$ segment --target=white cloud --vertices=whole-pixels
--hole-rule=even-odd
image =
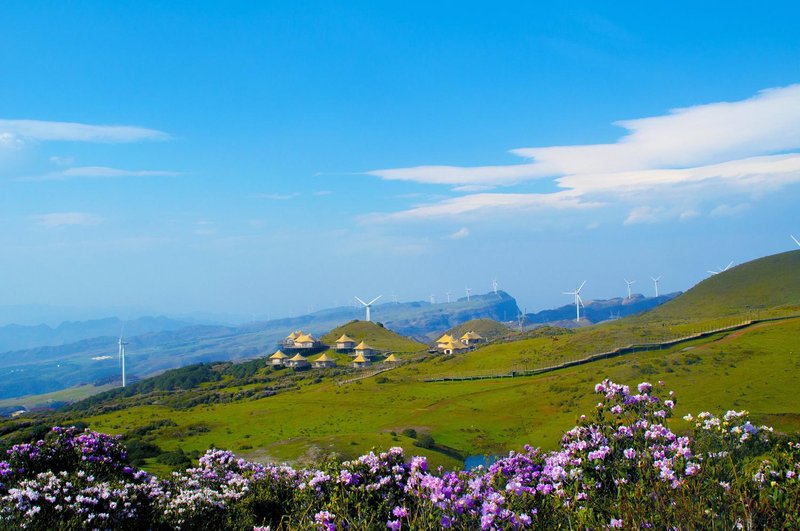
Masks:
[[[92,214],[81,212],[60,212],[58,213],[52,213],[34,216],[40,226],[49,229],[57,229],[69,226],[87,226],[96,225],[102,222],[102,218]]]
[[[679,214],[679,220],[684,221],[686,221],[697,217],[701,214],[696,210],[692,209],[689,209],[684,211]]]
[[[296,192],[292,193],[285,194],[275,193],[261,193],[253,194],[252,197],[258,199],[278,200],[279,201],[289,200],[299,196],[300,194]]]
[[[472,214],[482,211],[500,208],[505,209],[525,210],[536,209],[569,209],[597,207],[600,203],[586,202],[569,192],[558,192],[550,194],[516,194],[490,193],[469,195],[445,200],[438,203],[422,205],[403,211],[377,216],[378,220],[407,220],[424,219]],[[370,219],[374,216],[367,216],[366,219]]]
[[[14,120],[0,119],[0,138],[4,137],[19,142],[26,140],[51,141],[64,141],[114,143],[122,143],[137,142],[147,140],[167,140],[171,136],[161,131],[136,126],[114,125],[95,125],[79,123],[32,120]]]
[[[400,180],[454,186],[453,191],[466,192],[482,191],[488,187],[512,185],[536,179],[552,179],[564,191],[541,194],[481,193],[442,200],[437,203],[419,206],[382,217],[395,220],[460,215],[478,210],[557,205],[562,208],[579,208],[600,203],[636,205],[625,222],[631,224],[671,218],[687,219],[697,206],[693,202],[702,198],[719,203],[732,194],[762,195],[800,181],[800,153],[791,151],[800,148],[800,88],[800,84],[763,91],[743,101],[715,103],[673,110],[662,116],[615,122],[629,132],[615,143],[514,149],[512,153],[529,160],[521,164],[468,167],[432,166],[374,170],[367,173],[388,180]],[[646,204],[666,200],[674,203],[658,209]]]
[[[465,238],[469,236],[470,232],[468,228],[464,227],[447,236],[447,239],[456,240]]]
[[[388,180],[403,180],[434,184],[469,185],[507,185],[545,177],[690,167],[800,148],[800,84],[781,88],[765,90],[753,97],[742,101],[717,103],[672,110],[668,115],[615,122],[629,132],[615,143],[514,149],[510,152],[533,161],[525,164],[469,167],[447,166],[422,166],[407,168],[374,170],[367,173]]]
[[[115,168],[98,166],[89,166],[85,167],[75,167],[66,169],[61,171],[48,173],[43,175],[31,177],[24,177],[17,180],[24,181],[34,181],[65,180],[83,178],[106,179],[110,178],[133,177],[178,176],[179,172],[156,170],[127,170]]]
[[[627,225],[643,223],[653,223],[659,220],[664,212],[664,208],[655,208],[647,206],[639,206],[632,210],[624,222]]]

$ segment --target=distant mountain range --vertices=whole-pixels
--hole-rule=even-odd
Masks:
[[[168,369],[201,362],[240,360],[266,355],[274,351],[278,342],[293,330],[302,329],[318,336],[354,319],[364,319],[364,309],[360,307],[337,307],[302,316],[252,323],[240,326],[196,325],[162,317],[151,317],[128,321],[125,326],[127,373],[131,381]],[[31,327],[12,325],[0,327],[0,353],[0,377],[0,398],[46,393],[82,384],[98,384],[119,380],[120,369],[117,354],[117,340],[123,324],[119,319],[112,318],[75,323],[66,323],[54,328],[43,325]],[[515,299],[506,292],[499,291],[437,304],[425,302],[385,303],[372,306],[372,320],[400,334],[426,342],[430,341],[429,334],[443,331],[473,319],[485,318],[503,322],[514,322],[520,311]],[[630,300],[588,301],[585,314],[593,322],[644,310],[668,300],[671,296],[649,299],[640,296]],[[525,324],[574,319],[574,305],[529,315]]]
[[[177,320],[161,316],[157,317],[143,317],[133,320],[123,321],[115,317],[111,318],[72,322],[65,322],[55,327],[42,324],[34,326],[28,326],[13,324],[0,326],[0,352],[34,348],[44,346],[58,346],[76,342],[87,339],[104,336],[118,337],[123,332],[129,336],[136,336],[149,333],[185,328],[194,325],[188,321]]]
[[[646,297],[640,294],[634,294],[629,298],[616,298],[605,300],[597,300],[587,301],[581,309],[581,326],[587,325],[631,315],[649,310],[677,297],[682,292],[676,292],[656,297]],[[575,326],[576,310],[574,303],[555,309],[545,310],[535,313],[525,314],[525,325],[558,323],[564,326]]]

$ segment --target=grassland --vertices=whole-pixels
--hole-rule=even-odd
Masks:
[[[441,362],[433,359],[395,369],[382,384],[372,378],[341,387],[330,381],[306,385],[297,390],[259,400],[202,406],[182,411],[156,406],[142,406],[84,419],[95,429],[116,434],[167,417],[178,425],[155,432],[153,441],[164,449],[203,450],[212,445],[231,449],[251,458],[267,460],[299,460],[334,451],[347,458],[375,447],[410,446],[415,442],[401,434],[406,427],[431,434],[437,443],[466,454],[502,452],[529,443],[551,448],[580,413],[592,411],[593,397],[587,393],[596,382],[606,377],[629,383],[663,380],[678,396],[678,416],[701,410],[748,409],[760,420],[774,424],[778,429],[795,430],[800,422],[800,396],[792,392],[800,363],[800,352],[795,339],[800,336],[800,319],[760,325],[668,351],[635,354],[544,375],[514,379],[433,384],[421,382],[419,377]],[[432,457],[434,463],[458,467],[459,460],[439,452],[413,448]]]

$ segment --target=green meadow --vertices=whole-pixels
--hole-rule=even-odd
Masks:
[[[662,380],[678,395],[677,417],[705,410],[747,409],[759,420],[784,430],[796,430],[800,424],[800,397],[792,391],[800,365],[796,340],[800,335],[800,318],[761,325],[665,351],[639,353],[531,377],[510,379],[439,383],[423,383],[419,377],[438,364],[435,359],[409,364],[374,378],[342,386],[328,380],[263,399],[197,407],[183,411],[156,406],[141,406],[83,419],[95,430],[121,434],[135,427],[168,418],[177,425],[154,431],[153,442],[165,450],[203,451],[211,446],[227,448],[252,459],[279,461],[304,461],[334,452],[345,459],[373,449],[399,445],[429,456],[435,464],[451,467],[462,465],[457,455],[499,453],[528,444],[554,448],[564,430],[572,426],[579,414],[591,412],[595,399],[591,394],[592,385],[605,378],[627,383]],[[408,428],[431,435],[444,450],[413,448],[414,441],[401,433]]]

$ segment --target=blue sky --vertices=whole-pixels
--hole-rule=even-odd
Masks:
[[[276,317],[394,292],[403,301],[490,289],[492,277],[531,311],[568,303],[564,292],[586,279],[585,300],[624,295],[623,277],[637,279],[636,291],[652,294],[651,276],[662,275],[661,291],[685,290],[716,268],[793,248],[789,233],[800,234],[800,41],[797,3],[697,2],[532,3],[328,2],[86,2],[4,2],[0,19],[0,291],[0,305],[41,304],[87,308],[130,307],[149,313],[217,313]]]

